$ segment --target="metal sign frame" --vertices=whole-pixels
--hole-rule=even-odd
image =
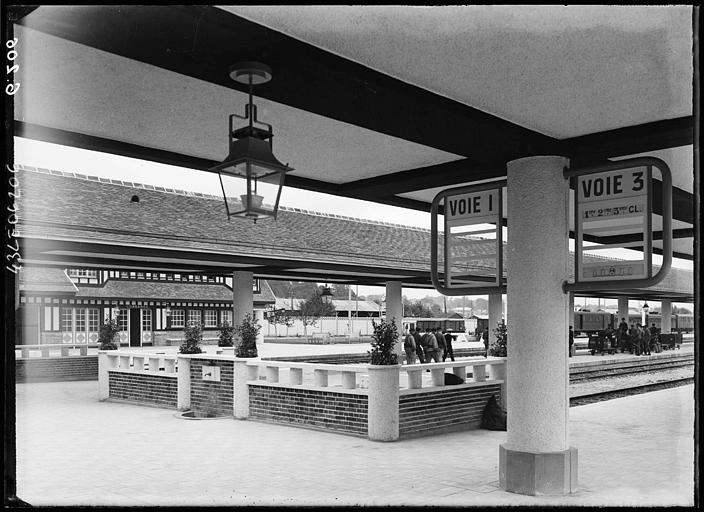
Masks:
[[[644,238],[643,242],[645,273],[648,277],[631,279],[595,280],[591,281],[579,280],[582,235],[580,217],[579,189],[575,186],[574,204],[575,220],[575,281],[571,283],[565,281],[562,288],[566,292],[595,291],[610,291],[624,287],[633,288],[649,287],[657,284],[662,281],[671,267],[672,261],[672,179],[670,170],[666,163],[660,159],[653,157],[640,157],[610,163],[603,165],[584,168],[571,169],[565,168],[563,175],[569,180],[588,175],[642,167],[646,168],[648,189],[647,189]],[[652,170],[653,166],[660,170],[662,177],[662,202],[663,262],[658,272],[654,276],[652,272],[652,217],[653,213],[652,202],[653,193],[652,180]]]
[[[483,184],[458,187],[444,190],[437,194],[433,200],[431,206],[431,280],[436,290],[444,295],[452,296],[473,295],[484,295],[498,293],[506,293],[506,286],[503,274],[503,250],[502,220],[503,198],[502,188],[507,185],[506,179]],[[497,275],[496,279],[499,284],[488,286],[447,287],[447,282],[449,265],[448,236],[448,222],[447,215],[445,215],[445,242],[443,246],[445,277],[445,284],[441,283],[438,268],[438,217],[439,203],[449,197],[461,195],[494,190],[498,192],[498,217],[496,229],[497,259]],[[447,201],[445,201],[444,209],[447,209]]]

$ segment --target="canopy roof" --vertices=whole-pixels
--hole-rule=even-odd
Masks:
[[[174,190],[95,177],[20,166],[17,175],[22,192],[17,202],[18,232],[21,239],[22,265],[178,271],[186,273],[230,274],[233,269],[251,271],[256,278],[381,285],[390,280],[402,281],[403,286],[430,288],[430,230],[287,208],[283,208],[276,221],[252,223],[226,219],[222,198],[205,194]],[[623,289],[612,294],[634,297],[665,298],[687,301],[693,296],[693,277],[690,271],[672,268],[663,282],[646,290]],[[474,273],[478,276],[487,275],[487,267],[475,266]],[[506,257],[506,268],[510,274],[511,261]],[[488,250],[478,244],[477,251]],[[138,202],[131,201],[136,194]]]
[[[285,182],[289,186],[429,211],[429,203],[440,188],[506,176],[506,161],[538,154],[568,155],[573,167],[643,154],[662,157],[674,172],[674,256],[692,259],[693,249],[693,6],[356,6],[57,6],[19,7],[14,31],[23,60],[14,80],[22,83],[21,93],[14,96],[15,135],[204,170],[223,160],[227,152],[227,113],[241,113],[247,100],[244,86],[229,79],[228,66],[241,60],[260,60],[273,68],[273,80],[254,88],[260,119],[274,125],[274,153],[295,168]],[[653,228],[660,229],[661,221],[656,215]]]

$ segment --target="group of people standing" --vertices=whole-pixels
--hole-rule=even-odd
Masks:
[[[614,330],[610,324],[605,331],[599,331],[596,351],[603,354],[604,348],[620,349],[621,353],[627,350],[636,355],[651,355],[651,349],[659,353],[659,339],[660,329],[653,323],[650,328],[642,326],[640,323],[631,323],[629,327],[624,318],[622,318],[617,330]],[[574,343],[574,332],[572,326],[569,326],[569,332],[568,336],[569,344],[569,356],[572,357],[572,347]]]
[[[636,355],[651,355],[651,350],[657,350],[659,339],[660,330],[653,323],[650,328],[643,326],[639,323],[631,323],[629,327],[624,318],[622,318],[616,334],[617,338],[618,346],[622,352],[628,350]],[[613,337],[613,328],[611,330]]]
[[[448,332],[443,332],[439,326],[434,332],[430,328],[426,328],[424,333],[418,328],[407,330],[404,335],[404,350],[406,354],[407,364],[414,364],[417,358],[420,363],[440,362],[444,362],[448,356],[455,362],[452,344],[452,335]]]

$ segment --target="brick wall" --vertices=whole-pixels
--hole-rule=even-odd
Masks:
[[[500,398],[500,383],[473,387],[449,387],[445,390],[401,395],[399,401],[399,437],[409,437],[476,428],[480,427],[483,411],[489,398],[492,394]]]
[[[315,390],[311,390],[292,388],[249,385],[249,402],[250,418],[279,423],[318,427],[337,432],[363,436],[367,436],[368,400],[366,395],[349,394]]]
[[[109,371],[109,397],[147,404],[156,405],[175,409],[177,405],[177,374],[148,374],[114,371]]]
[[[98,355],[89,355],[87,356],[50,357],[19,359],[15,360],[15,382],[40,382],[63,381],[98,380]]]
[[[191,410],[201,413],[210,413],[218,416],[233,415],[234,375],[234,365],[233,361],[201,359],[192,358],[190,363],[191,405]],[[206,381],[202,380],[202,369],[204,365],[220,367],[220,382]]]

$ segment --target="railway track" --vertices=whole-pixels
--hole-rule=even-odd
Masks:
[[[570,398],[570,406],[573,407],[618,398],[664,389],[681,386],[693,383],[693,377],[681,377],[659,382],[632,385],[615,389],[604,391],[599,391]]]
[[[694,357],[693,352],[666,358],[651,358],[648,356],[641,356],[637,359],[612,360],[607,364],[592,366],[573,367],[570,371],[570,382],[581,382],[589,380],[599,379],[643,372],[648,372],[669,370],[686,367],[694,365]]]

